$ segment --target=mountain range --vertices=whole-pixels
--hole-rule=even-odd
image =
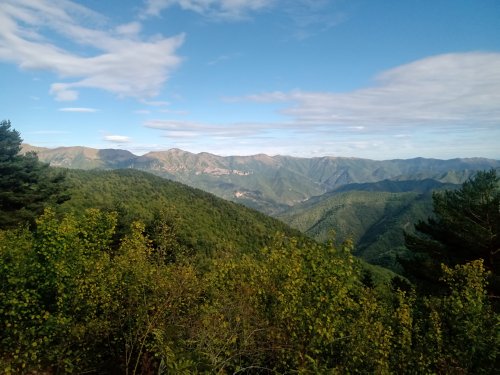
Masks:
[[[210,192],[225,199],[240,203],[270,215],[276,215],[287,211],[290,207],[314,197],[327,193],[346,185],[356,183],[372,183],[387,180],[399,181],[432,179],[444,183],[462,183],[476,171],[500,167],[500,161],[481,158],[457,159],[445,160],[418,158],[404,160],[400,159],[380,161],[356,158],[329,157],[302,158],[287,156],[270,156],[262,154],[250,156],[219,156],[207,153],[195,154],[177,149],[158,152],[151,152],[141,156],[137,156],[126,150],[112,149],[95,149],[83,147],[63,147],[51,149],[23,145],[23,152],[35,151],[41,161],[49,163],[53,166],[75,169],[123,169],[132,168],[148,172]]]

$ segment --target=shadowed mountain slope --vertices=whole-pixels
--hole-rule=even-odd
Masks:
[[[427,179],[419,181],[391,181],[387,180],[375,183],[353,184],[344,185],[336,190],[314,198],[297,205],[278,217],[287,223],[319,241],[324,241],[335,238],[337,242],[341,242],[348,238],[352,239],[356,245],[356,254],[371,263],[381,265],[400,272],[397,256],[407,251],[404,246],[404,231],[412,231],[415,223],[426,218],[432,214],[432,191],[443,189],[453,189],[460,185],[445,184],[435,180]]]

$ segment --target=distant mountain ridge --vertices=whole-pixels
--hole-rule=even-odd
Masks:
[[[334,190],[348,184],[358,184],[378,182],[385,180],[420,180],[431,179],[441,182],[461,183],[476,171],[500,167],[500,161],[482,158],[458,159],[445,160],[418,158],[404,160],[400,159],[380,161],[365,159],[338,157],[326,157],[303,158],[287,156],[270,156],[262,154],[247,156],[219,156],[208,153],[196,154],[176,149],[148,153],[139,157],[128,151],[116,149],[95,149],[83,147],[63,147],[51,149],[23,145],[23,152],[32,151],[38,152],[39,159],[54,166],[76,169],[124,169],[131,168],[146,171],[167,178],[213,193],[219,197],[238,202],[272,215],[282,212],[299,203]]]

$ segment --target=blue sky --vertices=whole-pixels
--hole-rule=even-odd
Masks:
[[[195,0],[1,0],[0,12],[0,119],[9,119],[27,143],[43,147],[76,146],[127,149],[137,154],[173,148],[194,152],[209,152],[221,155],[278,154],[308,157],[328,155],[381,159],[424,157],[447,158],[476,156],[500,159],[500,0]]]

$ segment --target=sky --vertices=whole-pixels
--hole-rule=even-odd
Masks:
[[[302,157],[334,156],[366,158],[381,160],[420,157],[447,159],[459,157],[483,157],[500,159],[500,0],[111,0],[0,0],[0,120],[9,120],[27,144],[43,147],[78,146],[125,149],[137,154],[176,148],[196,153],[205,152],[221,155],[281,154]]]

